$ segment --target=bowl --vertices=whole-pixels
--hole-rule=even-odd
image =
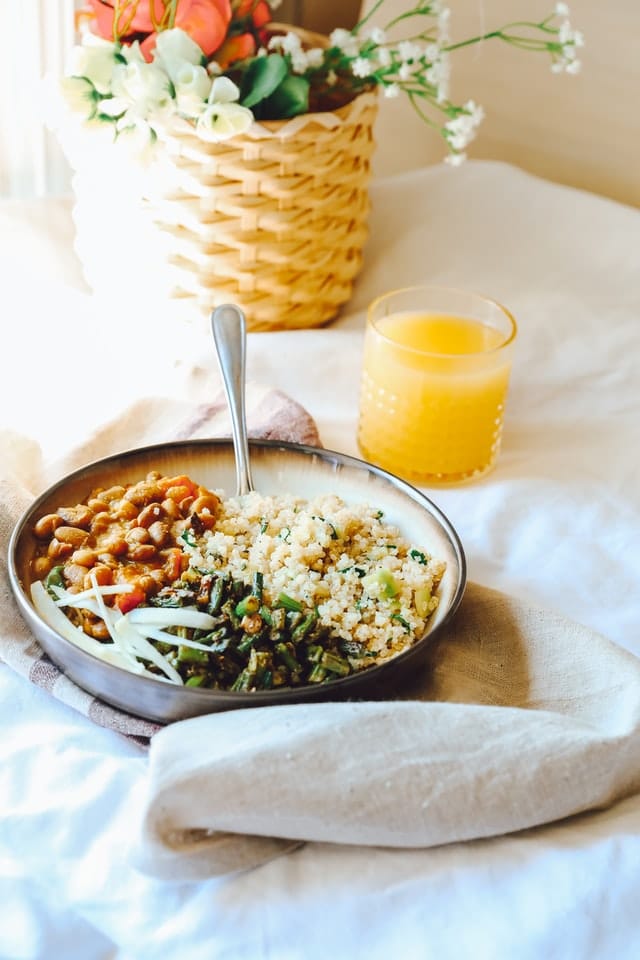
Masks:
[[[9,543],[9,578],[20,612],[52,661],[75,683],[103,701],[132,714],[162,723],[229,709],[324,700],[357,699],[397,695],[405,673],[411,672],[435,635],[452,619],[460,603],[466,584],[466,564],[462,544],[451,523],[430,499],[406,482],[381,469],[356,458],[324,449],[278,441],[250,441],[252,474],[256,489],[266,494],[294,494],[307,498],[330,492],[350,503],[366,503],[384,510],[385,520],[398,526],[403,535],[446,562],[446,570],[439,588],[439,605],[430,620],[425,634],[406,650],[383,663],[322,684],[254,691],[224,691],[174,685],[130,672],[93,656],[56,633],[37,613],[30,598],[30,564],[38,544],[32,532],[36,519],[64,504],[82,502],[93,488],[137,482],[153,469],[165,475],[187,474],[200,484],[233,495],[236,475],[233,445],[229,440],[191,440],[141,447],[91,463],[59,480],[35,500],[16,525]]]

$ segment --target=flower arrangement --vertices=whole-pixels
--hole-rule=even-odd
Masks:
[[[132,141],[139,147],[153,146],[168,123],[177,118],[192,125],[203,140],[222,141],[247,131],[254,121],[283,120],[305,113],[332,110],[348,103],[364,91],[380,89],[385,97],[407,96],[420,118],[440,133],[448,149],[447,161],[461,163],[483,117],[483,109],[472,100],[456,104],[449,97],[450,57],[455,50],[483,41],[496,40],[526,51],[548,54],[553,72],[576,73],[581,65],[577,54],[584,40],[570,24],[567,3],[556,3],[554,10],[542,20],[516,22],[467,39],[453,41],[450,36],[450,9],[438,0],[408,0],[407,10],[383,26],[371,26],[386,0],[377,0],[352,30],[335,29],[323,44],[314,45],[294,30],[273,21],[277,0],[89,0],[77,19],[83,39],[72,51],[71,62],[61,87],[65,104],[86,123],[112,126],[115,139]]]

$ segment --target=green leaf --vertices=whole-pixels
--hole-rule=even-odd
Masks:
[[[306,78],[296,75],[288,75],[269,98],[265,104],[265,118],[272,119],[283,119],[291,117],[307,112],[309,105],[309,82]]]
[[[288,70],[286,60],[279,54],[271,54],[266,56],[258,57],[251,62],[243,78],[240,101],[241,105],[250,108],[254,106],[271,95],[282,82],[287,75]]]

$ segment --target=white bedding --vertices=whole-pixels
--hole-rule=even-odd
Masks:
[[[637,889],[640,876],[640,799],[637,795],[607,810],[510,837],[410,852],[311,844],[252,872],[197,884],[172,885],[145,878],[127,863],[147,761],[138,746],[97,726],[0,665],[0,958],[240,960],[483,958],[635,959],[640,953]],[[371,298],[388,288],[416,282],[434,282],[477,289],[509,305],[520,326],[501,460],[492,475],[466,487],[426,490],[455,525],[465,546],[471,579],[535,601],[580,621],[640,656],[640,392],[636,367],[640,353],[640,211],[549,183],[502,164],[475,162],[456,170],[438,167],[377,181],[372,190],[371,238],[353,300],[338,322],[322,330],[250,335],[248,349],[248,377],[283,388],[316,418],[325,446],[357,455],[355,430],[364,308]],[[147,293],[136,285],[135,264],[114,272],[114,304],[94,303],[81,278],[71,247],[70,200],[64,199],[0,205],[0,302],[5,327],[13,332],[0,357],[3,427],[40,444],[45,460],[53,461],[94,426],[124,409],[133,397],[164,393],[189,401],[209,400],[219,384],[206,321],[185,321],[168,308],[152,314]],[[97,380],[85,360],[99,342],[104,372]],[[37,464],[32,447],[15,439],[15,460]]]

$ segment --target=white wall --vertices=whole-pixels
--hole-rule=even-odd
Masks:
[[[510,49],[491,41],[452,55],[454,95],[462,102],[471,97],[484,106],[487,116],[468,154],[473,157],[505,160],[546,178],[605,195],[640,207],[640,0],[573,0],[570,4],[572,24],[586,35],[586,45],[582,52],[583,71],[578,76],[552,75],[543,56]],[[375,160],[376,173],[385,174],[438,161],[445,154],[438,137],[422,127],[410,107],[396,99],[381,102],[381,114],[376,130],[378,145]],[[456,40],[520,19],[540,19],[554,8],[554,0],[448,0],[452,11],[452,34]],[[407,8],[406,0],[386,0],[384,15]]]

